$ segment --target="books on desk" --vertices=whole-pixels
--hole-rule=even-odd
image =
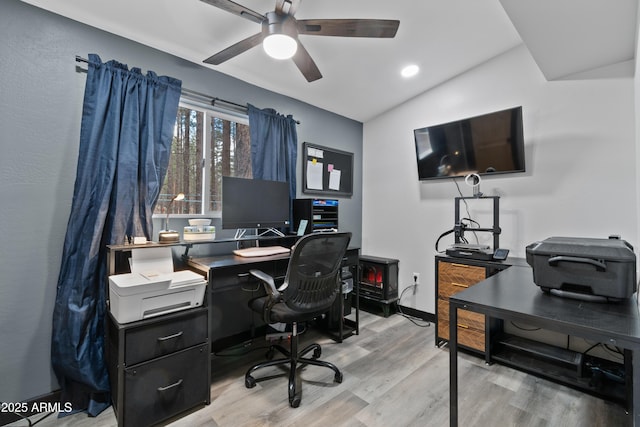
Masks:
[[[280,246],[267,246],[265,247],[252,247],[241,249],[237,249],[233,251],[234,254],[239,256],[246,257],[257,257],[275,255],[289,253],[291,249]]]

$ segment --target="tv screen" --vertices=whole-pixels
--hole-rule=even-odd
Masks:
[[[249,179],[223,176],[222,187],[222,229],[264,228],[281,228],[289,226],[289,184],[285,182]]]
[[[447,123],[415,129],[414,134],[417,160],[418,174],[420,180],[465,176],[471,173],[482,175],[519,172],[525,172],[525,161],[522,116],[522,106]]]

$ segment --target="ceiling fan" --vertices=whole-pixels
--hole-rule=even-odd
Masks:
[[[283,59],[291,58],[309,83],[323,77],[320,71],[308,52],[298,39],[298,35],[308,35],[354,37],[385,38],[393,38],[399,26],[399,20],[363,19],[315,19],[297,20],[294,16],[302,0],[276,0],[275,10],[263,15],[230,0],[200,0],[211,5],[262,25],[262,31],[240,41],[204,60],[208,64],[218,65],[264,42],[265,51],[268,49],[268,43],[278,38],[290,44],[291,51],[276,57]]]

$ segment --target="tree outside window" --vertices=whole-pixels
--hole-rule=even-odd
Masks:
[[[168,169],[154,213],[165,214],[172,199],[179,193],[184,193],[185,198],[182,202],[172,204],[170,214],[214,214],[221,211],[221,190],[222,176],[233,176],[247,178],[252,178],[250,139],[248,120],[214,111],[181,104],[177,115]]]

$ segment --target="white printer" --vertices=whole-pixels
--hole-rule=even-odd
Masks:
[[[131,273],[113,275],[109,277],[110,312],[119,323],[127,323],[176,311],[196,307],[202,304],[207,283],[203,276],[192,271],[173,271],[173,261],[171,247],[161,247],[157,248],[141,248],[132,250],[132,256],[130,261]]]

